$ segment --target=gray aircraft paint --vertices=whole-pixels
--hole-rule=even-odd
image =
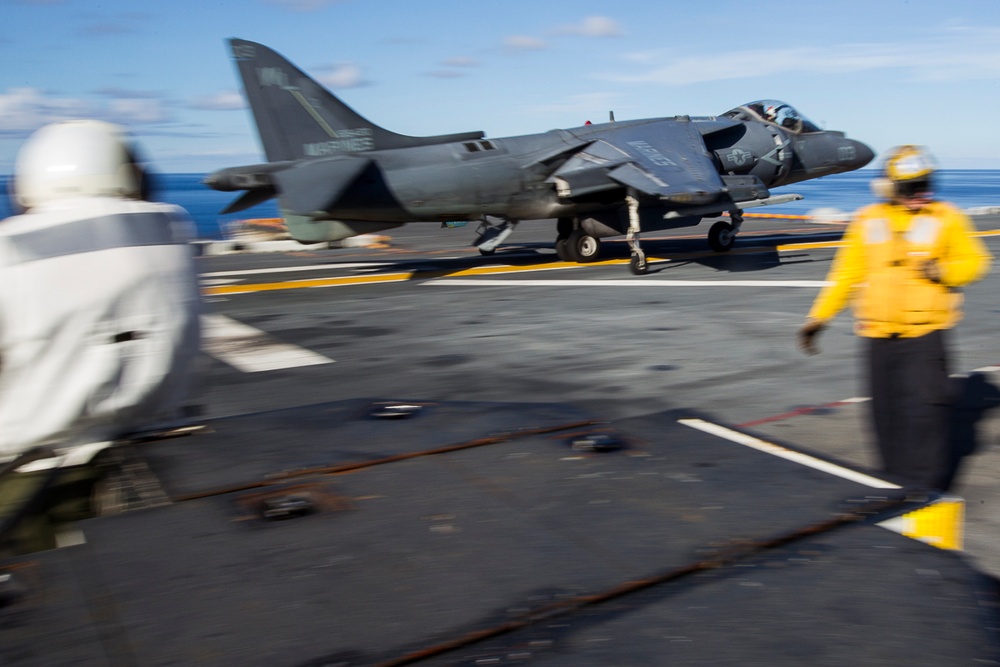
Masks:
[[[223,169],[205,179],[209,186],[222,191],[245,191],[226,211],[239,211],[276,196],[292,237],[304,243],[335,240],[415,222],[442,223],[481,220],[504,226],[504,239],[518,221],[559,218],[557,246],[561,256],[575,261],[594,261],[599,238],[629,233],[633,256],[640,255],[638,232],[684,227],[729,212],[734,223],[715,223],[708,237],[716,249],[727,250],[740,226],[742,209],[785,201],[798,195],[771,198],[769,188],[860,168],[875,157],[870,148],[837,132],[819,130],[789,105],[771,100],[753,102],[714,117],[679,116],[597,124],[537,134],[487,140],[481,131],[416,138],[393,133],[365,119],[280,55],[263,45],[233,38],[230,43],[268,163]],[[480,250],[489,255],[496,247],[483,243]],[[490,235],[483,232],[477,246]]]

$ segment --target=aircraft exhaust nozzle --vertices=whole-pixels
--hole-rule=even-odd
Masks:
[[[230,174],[225,172],[231,171],[227,169],[223,169],[212,173],[205,177],[203,184],[215,190],[227,192],[242,189],[235,185],[234,180]]]
[[[275,162],[262,164],[225,168],[209,174],[203,181],[206,186],[216,190],[225,192],[243,190],[273,189],[274,179],[272,175],[293,164],[289,162]]]

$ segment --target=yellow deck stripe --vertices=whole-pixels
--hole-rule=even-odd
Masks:
[[[411,279],[414,274],[410,272],[377,275],[311,279],[270,283],[260,283],[241,285],[234,285],[207,287],[202,289],[203,295],[226,295],[294,289],[323,287],[405,281]]]
[[[602,266],[624,265],[630,262],[625,259],[611,259],[583,264],[568,262],[550,262],[543,265],[523,266],[486,266],[450,271],[446,269],[403,272],[357,276],[336,277],[277,282],[204,287],[202,291],[205,296],[222,296],[281,290],[403,282],[421,278],[448,277],[459,277],[572,269]],[[843,244],[839,241],[784,244],[775,246],[775,251],[784,252],[817,249],[838,248]],[[718,253],[707,251],[664,257],[648,256],[649,263],[683,260],[714,255]],[[759,253],[759,247],[736,250],[729,255]],[[976,232],[976,236],[986,237],[1000,236],[1000,230]]]
[[[808,242],[787,244],[776,246],[776,250],[780,252],[794,250],[820,249],[829,248],[838,248],[843,246],[842,240],[837,241],[821,242]],[[1000,230],[975,231],[973,236],[980,237],[985,237],[1000,236]]]
[[[428,278],[441,277],[459,277],[540,271],[579,268],[587,266],[601,266],[626,264],[629,260],[604,260],[583,265],[570,262],[559,262],[549,263],[542,266],[496,266],[476,267],[454,271],[443,269],[343,277],[320,278],[270,283],[260,283],[204,287],[202,291],[204,295],[211,296],[231,295],[266,291],[371,284],[393,282],[402,282],[424,277]]]

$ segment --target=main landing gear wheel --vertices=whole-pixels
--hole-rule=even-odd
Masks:
[[[717,221],[710,229],[708,237],[709,245],[714,252],[728,252],[733,246],[736,235],[735,227],[730,223],[723,221]]]
[[[495,254],[496,250],[494,247],[494,249],[486,250],[482,248],[479,248],[479,253],[483,256],[491,256]]]
[[[570,254],[570,248],[568,243],[568,239],[564,237],[561,237],[556,239],[555,246],[556,254],[561,261],[568,262],[573,262],[577,260]]]
[[[565,243],[565,251],[568,257],[571,257],[573,261],[584,263],[595,262],[600,253],[600,241],[595,237],[587,233],[581,229],[577,229],[570,234]]]
[[[559,218],[557,221],[557,237],[554,246],[558,257],[561,261],[568,262],[575,262],[576,260],[572,253],[568,243],[568,239],[574,228],[574,223],[572,218]]]
[[[648,265],[644,257],[634,254],[630,258],[630,271],[635,275],[645,275],[648,271]]]

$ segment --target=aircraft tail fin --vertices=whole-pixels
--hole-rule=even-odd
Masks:
[[[414,137],[393,133],[368,121],[278,53],[263,45],[240,39],[231,39],[230,44],[267,158],[270,162],[329,156],[375,150],[447,143],[480,139],[485,133],[476,132],[426,137]]]

